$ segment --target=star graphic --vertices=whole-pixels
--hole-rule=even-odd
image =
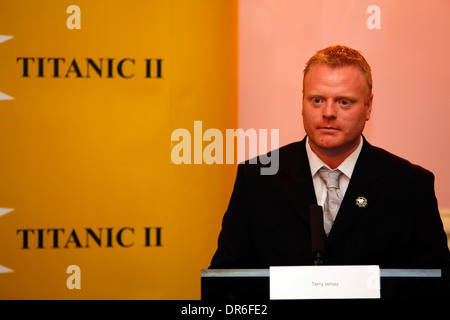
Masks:
[[[0,208],[0,217],[14,210],[15,209],[9,208]],[[0,274],[3,273],[9,273],[15,271],[13,270],[8,268],[1,265],[0,266]]]
[[[1,35],[0,36],[0,43],[4,42],[11,39],[12,37],[13,39],[13,36]]]
[[[0,92],[0,100],[13,100],[14,98],[4,93]]]
[[[0,92],[0,101],[3,100],[13,100],[14,98],[4,93]],[[13,38],[13,36],[4,35],[0,35],[0,43],[2,43]]]

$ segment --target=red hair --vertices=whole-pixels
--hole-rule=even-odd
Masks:
[[[334,45],[318,51],[315,55],[312,56],[306,64],[304,71],[303,79],[305,79],[306,75],[314,65],[323,64],[332,67],[355,66],[360,69],[365,80],[368,89],[367,98],[367,102],[372,93],[372,75],[370,66],[362,55],[362,53],[354,49],[340,45]]]

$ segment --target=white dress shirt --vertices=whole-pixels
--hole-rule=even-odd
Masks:
[[[306,146],[306,150],[308,158],[315,191],[317,202],[317,204],[323,207],[326,199],[327,193],[327,189],[324,183],[317,173],[319,169],[324,166],[331,170],[333,170],[321,160],[312,150],[309,144],[309,139],[307,136]],[[341,176],[339,183],[339,187],[344,197],[348,187],[355,165],[361,151],[363,144],[363,140],[361,136],[360,143],[356,150],[345,159],[335,170],[338,169],[343,173]],[[333,216],[332,222],[336,219],[336,216]],[[327,223],[324,218],[324,224]]]

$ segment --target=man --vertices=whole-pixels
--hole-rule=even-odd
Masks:
[[[324,207],[325,263],[331,265],[378,265],[382,268],[441,268],[446,278],[450,269],[450,255],[434,192],[434,177],[432,173],[370,144],[362,135],[365,124],[370,118],[373,98],[371,69],[361,53],[353,49],[337,45],[318,51],[308,62],[304,71],[303,86],[303,122],[307,137],[302,141],[279,148],[279,172],[274,175],[260,175],[260,165],[240,164],[229,206],[224,216],[217,251],[212,260],[210,268],[266,268],[270,266],[303,265],[313,265],[309,211],[310,205],[317,204]]]

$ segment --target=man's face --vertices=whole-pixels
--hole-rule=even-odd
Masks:
[[[311,147],[315,153],[322,154],[330,157],[348,155],[357,147],[366,122],[370,117],[373,96],[367,97],[367,85],[361,72],[356,66],[347,66],[334,68],[320,64],[312,67],[306,75],[303,85],[303,106],[302,111],[304,127],[309,139]]]

